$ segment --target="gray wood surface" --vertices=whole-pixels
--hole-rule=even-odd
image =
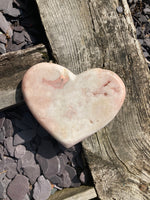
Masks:
[[[74,0],[63,0],[59,1],[53,0],[36,0],[38,5],[42,21],[54,55],[58,63],[66,67],[76,74],[77,74],[89,68],[99,67],[112,70],[118,74],[124,81],[127,93],[125,102],[121,110],[115,119],[107,126],[97,133],[83,141],[83,146],[93,177],[98,195],[102,200],[139,200],[150,199],[150,191],[149,187],[150,181],[150,113],[149,105],[150,96],[150,75],[140,46],[136,38],[135,30],[127,2],[126,0]],[[124,11],[121,15],[116,12],[116,7],[120,5],[123,6]]]
[[[33,65],[40,62],[48,61],[48,55],[45,46],[40,44],[40,45],[35,46],[29,48],[25,50],[21,50],[14,52],[7,53],[0,56],[0,110],[16,104],[22,102],[23,100],[21,92],[21,81],[25,71]]]

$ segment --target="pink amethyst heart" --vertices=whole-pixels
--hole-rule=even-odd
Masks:
[[[108,124],[116,115],[120,109],[124,101],[125,95],[125,87],[123,81],[114,72],[98,68],[88,70],[78,75],[74,74],[66,68],[56,64],[45,63],[41,63],[35,65],[28,70],[24,76],[22,83],[22,89],[25,101],[34,116],[43,127],[55,138],[66,147],[68,148],[83,140]]]

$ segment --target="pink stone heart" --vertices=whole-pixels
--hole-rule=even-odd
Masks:
[[[25,75],[22,82],[22,89],[25,101],[32,113],[42,126],[54,137],[66,147],[68,148],[83,140],[105,126],[113,119],[120,109],[123,103],[125,96],[125,87],[123,81],[114,72],[98,68],[88,70],[78,75],[77,76],[67,69],[59,65],[47,63],[41,63],[35,65],[28,70]]]

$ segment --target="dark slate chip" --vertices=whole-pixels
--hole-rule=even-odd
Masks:
[[[17,145],[26,143],[32,140],[35,136],[36,135],[36,131],[33,129],[29,129],[27,130],[23,130],[19,132],[14,135],[14,145]]]
[[[143,52],[145,58],[149,57],[150,56],[148,52]]]
[[[17,163],[17,171],[20,173],[18,174],[23,174],[22,163],[21,159],[19,159]]]
[[[6,168],[5,168],[7,171],[6,176],[8,177],[6,178],[12,179],[18,174],[17,169],[17,163],[13,162],[15,163],[11,163],[9,166],[8,164]]]
[[[6,35],[2,33],[0,33],[0,43],[6,44],[7,42]]]
[[[64,187],[68,188],[71,187],[72,183],[68,172],[66,171],[65,170],[62,176],[62,185],[60,185],[60,187]]]
[[[9,197],[13,200],[23,200],[28,192],[29,192],[29,184],[28,180],[25,176],[21,175],[17,175],[11,182],[8,187],[7,189],[7,193]]]
[[[32,41],[30,35],[29,36],[28,32],[24,31],[24,35],[26,39],[27,42],[32,43]]]
[[[12,42],[12,39],[10,39],[7,44],[6,49],[7,53],[8,52],[20,50],[25,48],[26,44],[25,40],[23,43],[21,43],[18,45]]]
[[[24,168],[28,166],[34,166],[36,163],[34,158],[34,154],[32,152],[28,151],[27,150],[24,156],[20,158],[21,162],[22,169],[23,168]]]
[[[14,26],[12,27],[15,32],[22,32],[24,29],[24,27],[19,25],[18,26]]]
[[[62,157],[63,161],[65,164],[66,165],[69,161],[66,154],[62,153],[60,153],[59,152],[58,157]]]
[[[42,140],[41,145],[39,147],[38,151],[36,155],[36,158],[42,170],[45,177],[49,179],[53,176],[57,174],[58,173],[59,165],[59,160],[57,156],[54,148],[52,143],[50,142],[52,141]]]
[[[51,194],[51,186],[50,182],[46,179],[45,180],[44,176],[41,176],[37,179],[39,180],[35,183],[33,193],[33,198],[36,200],[47,200]]]
[[[20,158],[24,156],[26,152],[26,150],[25,146],[21,145],[17,145],[15,149],[15,155],[14,153],[15,158],[19,159]]]
[[[4,200],[9,200],[11,199],[7,196],[6,191],[8,186],[11,181],[10,179],[9,179],[5,176],[4,176],[1,182],[4,187],[4,191],[3,196],[4,194]]]
[[[11,9],[12,7],[12,0],[0,0],[0,11],[3,11],[7,9]]]
[[[0,141],[2,144],[5,138],[5,128],[3,126],[0,130]]]
[[[0,160],[3,160],[4,158],[4,149],[3,145],[0,144]],[[0,171],[1,171],[1,170],[0,169]]]
[[[143,46],[148,47],[150,48],[150,38],[146,38],[145,40],[144,38],[144,42]]]
[[[2,182],[0,182],[0,199],[3,199],[4,197],[4,184],[3,186]]]
[[[5,173],[8,174],[6,173],[11,174],[12,172],[13,176],[12,174],[13,178],[17,173],[17,164],[13,158],[7,157],[6,156],[5,161],[4,170],[8,171]]]
[[[0,43],[0,54],[2,54],[6,53],[6,49],[5,45],[6,44]]]
[[[10,8],[12,9],[7,9],[3,10],[3,12],[6,16],[6,14],[12,17],[17,17],[21,14],[20,10],[15,8]]]
[[[3,172],[4,170],[5,165],[5,161],[4,160],[0,160],[0,172]]]
[[[0,120],[0,130],[2,128],[5,120],[5,117],[1,117]]]
[[[77,178],[77,173],[75,169],[72,167],[68,165],[67,164],[66,168],[65,168],[68,173],[71,180],[71,186],[74,187],[78,187],[82,184],[81,183],[78,177]]]
[[[28,177],[31,184],[33,185],[36,181],[36,180],[40,175],[40,169],[39,165],[35,164],[37,165],[27,166],[23,168],[24,174],[24,175]]]
[[[54,177],[53,175],[50,179],[50,182],[53,184],[58,186],[61,187],[63,186],[63,182],[62,178],[56,175]]]
[[[58,167],[59,165],[57,175],[60,175],[58,176],[62,175],[65,170],[65,168],[66,164],[64,158],[63,160],[63,156],[58,156],[59,163]]]
[[[14,156],[15,148],[13,145],[13,137],[9,137],[7,138],[6,138],[4,142],[4,146],[7,150],[7,151],[12,158]]]
[[[6,34],[8,38],[11,38],[13,34],[13,32],[9,22],[8,22],[1,12],[0,13],[0,29]]]
[[[5,128],[6,133],[5,136],[6,137],[12,136],[14,132],[13,126],[11,120],[9,119],[5,119],[4,124],[3,124]]]
[[[13,37],[13,39],[14,43],[19,44],[24,42],[24,35],[21,31],[21,33],[17,32],[14,32]]]

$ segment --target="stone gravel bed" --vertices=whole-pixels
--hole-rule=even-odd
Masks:
[[[91,184],[91,176],[85,161],[82,154],[82,147],[80,143],[68,149],[65,148],[60,144],[45,131],[38,123],[34,118],[26,106],[25,104],[14,109],[0,113],[0,198],[4,199],[21,200],[33,199],[38,200],[45,200],[51,195],[58,189],[66,188],[71,187],[78,187],[82,184]]]

